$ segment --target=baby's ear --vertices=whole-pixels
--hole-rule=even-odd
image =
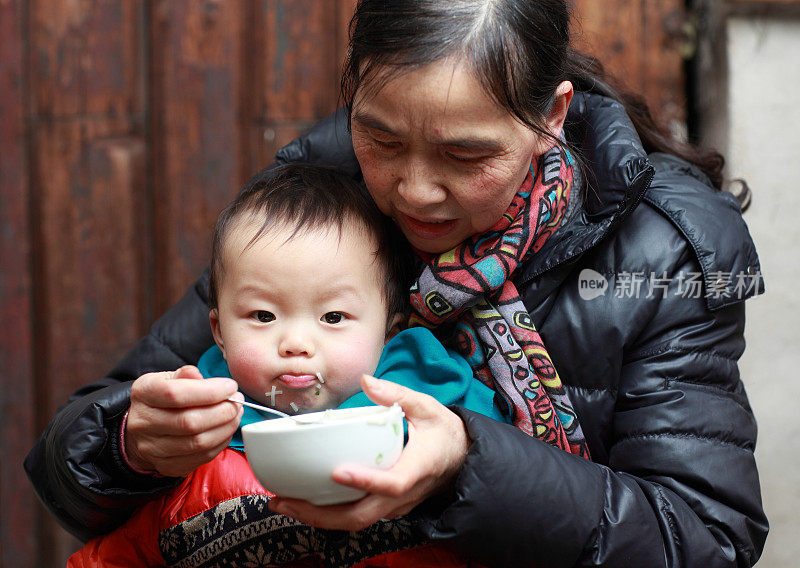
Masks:
[[[405,329],[408,317],[400,313],[396,313],[387,320],[387,328],[385,340],[387,342],[404,329]]]
[[[222,352],[224,359],[225,357],[225,349],[221,331],[220,326],[219,313],[217,308],[210,309],[209,318],[213,336],[216,343]]]

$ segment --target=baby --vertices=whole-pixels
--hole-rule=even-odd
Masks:
[[[335,172],[306,166],[292,166],[272,177],[267,190],[256,183],[221,214],[214,234],[210,285],[211,327],[219,350],[213,349],[201,359],[201,370],[214,371],[213,376],[228,376],[225,367],[220,368],[218,354],[225,358],[230,374],[247,397],[290,414],[337,407],[360,390],[360,376],[374,373],[386,341],[400,331],[406,309],[411,257],[402,246],[402,238],[387,224],[364,191],[356,183]]]
[[[360,389],[361,375],[373,375],[431,395],[444,404],[458,404],[500,420],[506,420],[493,403],[494,392],[473,378],[469,363],[441,345],[426,328],[402,329],[407,317],[408,290],[413,272],[412,256],[401,234],[379,211],[363,186],[333,169],[294,163],[257,174],[219,218],[214,234],[209,302],[211,327],[216,344],[202,356],[197,366],[205,377],[232,376],[247,398],[290,414],[373,404]],[[203,558],[205,562],[236,565],[258,555],[262,565],[316,566],[320,563],[352,566],[364,560],[381,565],[462,565],[440,547],[419,545],[407,520],[383,521],[350,536],[348,542],[330,544],[329,533],[268,511],[265,503],[271,495],[257,482],[242,453],[241,434],[237,431],[228,448],[194,471],[175,489],[142,506],[127,523],[109,535],[94,539],[70,559],[69,566],[173,565]],[[257,411],[246,409],[240,425],[265,418]]]

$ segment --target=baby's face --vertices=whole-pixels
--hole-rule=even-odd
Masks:
[[[336,226],[302,231],[290,238],[292,230],[285,227],[272,227],[251,246],[245,247],[261,225],[243,219],[230,230],[224,245],[224,269],[219,283],[218,310],[212,311],[211,320],[215,338],[241,391],[259,402],[291,414],[336,407],[360,390],[360,375],[374,373],[386,340],[387,310],[380,278],[382,274],[374,255],[375,241],[350,223],[345,223],[340,237]],[[321,373],[325,384],[318,382],[317,373]]]

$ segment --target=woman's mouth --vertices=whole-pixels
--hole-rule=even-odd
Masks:
[[[302,389],[307,388],[317,383],[318,379],[315,375],[303,374],[283,374],[277,377],[277,380],[289,388],[294,389]]]
[[[457,220],[446,220],[442,221],[430,220],[421,220],[407,215],[403,213],[399,213],[400,220],[408,229],[411,232],[418,237],[424,239],[439,239],[444,237],[453,231],[457,224]]]

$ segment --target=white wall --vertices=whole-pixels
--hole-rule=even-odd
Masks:
[[[759,568],[794,568],[800,565],[800,395],[800,62],[800,19],[732,17],[727,21],[727,81],[728,85],[727,140],[728,175],[747,179],[754,194],[752,205],[744,216],[759,251],[767,293],[747,303],[747,349],[739,367],[760,427],[756,454],[760,471],[763,497],[771,529]]]

